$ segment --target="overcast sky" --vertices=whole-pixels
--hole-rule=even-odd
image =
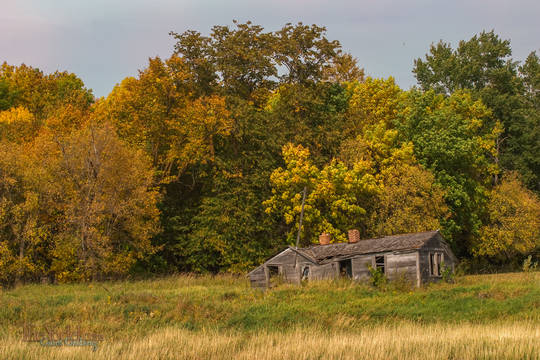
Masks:
[[[327,27],[328,38],[340,40],[344,50],[353,54],[369,76],[380,77],[394,76],[401,87],[408,88],[415,83],[411,70],[415,58],[423,56],[429,49],[430,44],[442,39],[455,45],[460,39],[468,39],[480,31],[494,29],[502,38],[511,40],[514,58],[522,60],[532,51],[540,49],[540,0],[447,0],[443,1],[419,0],[401,1],[379,0],[331,0],[283,0],[265,1],[229,0],[225,1],[211,0],[188,1],[182,0],[0,0],[0,61],[16,65],[23,63],[48,71],[65,70],[76,73],[97,96],[106,96],[123,77],[136,75],[138,69],[145,67],[148,57],[158,56],[167,57],[172,53],[174,41],[168,34],[171,30],[179,33],[191,29],[207,34],[213,25],[231,25],[234,18],[242,22],[249,20],[270,30],[277,30],[286,22],[323,25]]]

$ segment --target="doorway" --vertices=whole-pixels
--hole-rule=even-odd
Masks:
[[[339,271],[340,277],[345,277],[352,278],[352,263],[351,259],[345,259],[347,260],[343,260],[339,261]]]
[[[282,282],[280,273],[279,268],[278,266],[267,266],[268,272],[268,278],[269,288],[274,287],[278,285]]]

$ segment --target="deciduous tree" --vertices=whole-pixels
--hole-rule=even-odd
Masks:
[[[499,122],[501,130],[496,139],[496,151],[493,156],[493,161],[502,169],[518,170],[523,176],[532,190],[540,192],[537,163],[534,159],[540,158],[537,145],[539,138],[535,134],[538,122],[531,121],[530,114],[534,114],[525,99],[532,83],[527,83],[528,75],[519,71],[518,62],[511,58],[512,53],[509,40],[502,40],[494,31],[484,32],[466,41],[460,41],[456,49],[443,42],[432,45],[424,60],[417,59],[413,70],[419,83],[423,90],[433,90],[448,96],[459,90],[469,89],[474,100],[480,99],[492,112],[484,121],[493,128]],[[534,65],[529,67],[525,65],[521,70],[530,69],[538,69]],[[532,65],[535,59],[532,55],[527,61]],[[498,173],[494,173],[494,183],[498,182]]]
[[[487,206],[488,218],[487,222],[480,230],[480,236],[474,245],[473,252],[476,256],[486,256],[508,262],[515,262],[521,257],[528,255],[534,250],[540,248],[540,201],[536,195],[525,188],[515,173],[507,173],[500,184],[491,191]]]
[[[50,269],[56,273],[59,280],[90,279],[106,275],[123,275],[127,273],[135,261],[152,253],[150,239],[158,230],[158,212],[157,207],[158,193],[153,184],[153,172],[148,159],[141,150],[134,150],[117,138],[112,127],[105,125],[99,126],[89,123],[82,129],[63,137],[43,137],[37,147],[54,155],[45,166],[55,171],[60,193],[55,195],[60,199],[59,207],[61,215],[57,225],[58,231],[55,235],[54,259]]]
[[[478,236],[479,229],[482,225],[482,215],[492,177],[498,170],[490,159],[495,153],[495,139],[500,128],[491,126],[488,121],[490,112],[479,100],[475,101],[468,92],[457,91],[448,98],[430,91],[423,93],[414,90],[409,93],[396,122],[402,140],[412,142],[414,146],[414,153],[420,164],[433,173],[436,180],[445,190],[445,200],[452,214],[443,224],[445,234],[459,255],[466,255],[470,249],[471,241]]]
[[[303,188],[307,187],[307,193],[304,210],[303,237],[304,245],[315,242],[320,233],[325,232],[332,234],[335,242],[341,242],[346,240],[346,231],[351,228],[364,228],[368,218],[366,206],[379,190],[372,170],[363,162],[358,162],[351,169],[335,159],[321,169],[317,168],[310,160],[309,150],[301,146],[296,146],[289,144],[283,147],[283,154],[287,169],[277,168],[271,175],[272,191],[272,197],[265,202],[266,212],[283,218],[290,229],[287,235],[287,240],[290,244],[294,243],[300,214]]]
[[[142,149],[150,155],[157,170],[157,178],[161,181],[168,182],[182,174],[187,166],[194,163],[211,161],[214,156],[214,142],[216,136],[226,136],[231,131],[231,123],[224,98],[214,95],[192,99],[191,75],[184,61],[175,55],[164,62],[159,58],[150,59],[148,68],[140,72],[139,78],[126,78],[120,85],[116,87],[105,101],[98,104],[96,117],[112,122],[115,126],[120,137],[132,145]]]

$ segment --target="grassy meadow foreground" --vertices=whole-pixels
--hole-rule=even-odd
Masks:
[[[65,285],[30,285],[0,291],[0,358],[49,359],[169,359],[359,359],[414,359],[419,358],[458,359],[540,359],[540,272],[459,277],[454,284],[432,284],[420,289],[409,289],[402,285],[391,285],[383,290],[345,281],[311,283],[300,287],[285,285],[266,292],[250,289],[247,279],[228,276],[177,276],[154,280]],[[38,329],[48,328],[60,333],[79,327],[83,332],[100,334],[104,338],[94,353],[90,347],[45,347],[36,342],[23,342],[23,326],[27,323]]]

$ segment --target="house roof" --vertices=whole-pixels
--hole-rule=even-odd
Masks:
[[[356,243],[340,243],[325,245],[317,245],[305,248],[296,249],[299,253],[309,258],[315,259],[318,263],[322,263],[327,259],[344,256],[393,251],[419,249],[428,241],[438,234],[438,230],[418,233],[395,235],[372,239],[362,240]]]

